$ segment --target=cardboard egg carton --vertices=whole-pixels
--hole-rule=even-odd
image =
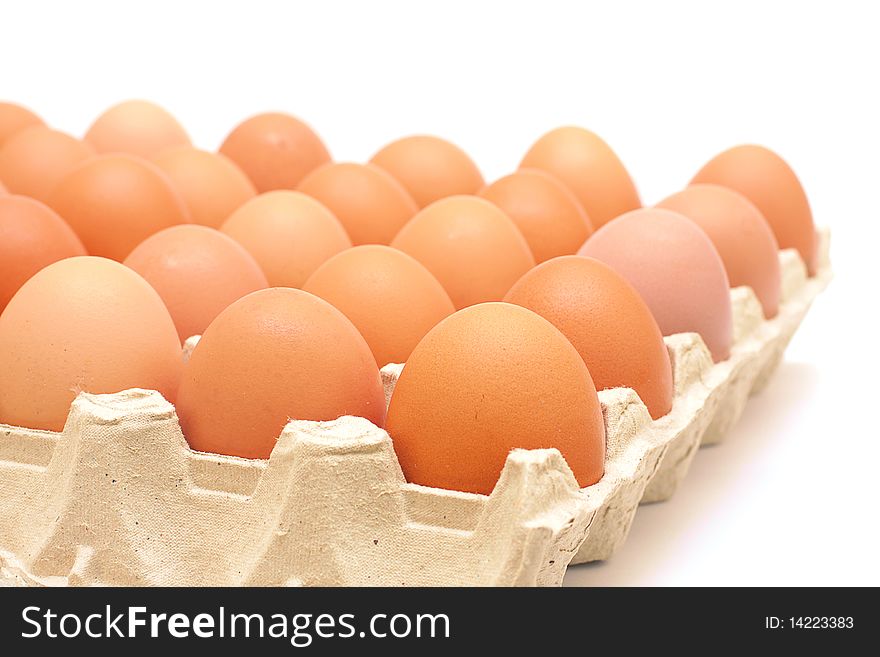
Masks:
[[[597,484],[581,490],[557,449],[512,450],[491,496],[429,488],[405,482],[388,434],[365,419],[346,416],[330,422],[292,421],[286,424],[269,460],[251,460],[191,451],[181,432],[174,407],[154,391],[132,390],[106,395],[79,394],[62,431],[58,433],[0,425],[0,585],[500,585],[559,586],[568,564],[607,558],[625,540],[639,503],[670,497],[701,443],[717,441],[738,417],[750,392],[767,381],[810,303],[831,277],[826,256],[819,276],[809,280],[796,254],[783,251],[784,299],[778,318],[763,322],[755,296],[748,289],[733,289],[736,340],[730,360],[713,365],[705,344],[695,333],[666,337],[674,372],[675,396],[672,412],[654,422],[635,392],[625,388],[599,391],[608,442],[605,474]],[[388,401],[403,366],[390,364],[381,371]],[[185,358],[198,341],[194,337],[185,344]]]
[[[512,451],[494,493],[489,497],[429,489],[405,483],[388,435],[365,419],[346,416],[330,422],[291,421],[282,432],[269,460],[262,461],[194,452],[185,443],[173,406],[154,391],[132,390],[112,395],[78,395],[62,433],[2,427],[0,474],[0,565],[7,577],[31,584],[186,585],[559,585],[571,555],[583,539],[589,520],[575,479],[557,450]]]

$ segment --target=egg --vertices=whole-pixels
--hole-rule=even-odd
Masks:
[[[535,262],[525,238],[510,218],[492,203],[476,196],[454,196],[440,200],[423,209],[404,226],[390,245],[403,251],[420,262],[437,278],[449,295],[457,309],[486,301],[500,301],[511,287],[523,274],[534,266]]]
[[[818,265],[817,238],[811,210],[804,189],[791,167],[776,153],[764,147],[756,145],[742,145],[730,149],[716,156],[697,173],[691,183],[711,183],[731,188],[748,198],[758,209],[770,225],[780,248],[797,250],[807,266],[810,276],[815,275]]]
[[[157,389],[170,401],[174,401],[182,365],[181,346],[172,320],[157,293],[136,273],[119,263],[104,258],[81,256],[61,260],[47,266],[27,281],[14,296],[0,316],[0,423],[57,431],[63,428],[71,403],[78,392],[111,393],[133,388]]]
[[[335,255],[317,269],[303,286],[304,290],[323,298],[345,314],[364,337],[379,365],[405,362],[416,345],[430,329],[455,310],[447,293],[430,272],[415,259],[400,251],[384,245],[362,245]]]
[[[3,196],[0,200],[0,311],[1,313],[17,290],[32,276],[49,264],[68,257],[86,255],[85,249],[70,227],[52,210],[36,200],[22,196]]]
[[[557,256],[574,254],[593,231],[592,224],[574,194],[564,185],[552,176],[538,169],[522,169],[496,181],[481,191],[479,195],[495,204],[511,218],[525,237],[537,262],[543,262]]]
[[[91,144],[98,153],[126,153],[150,159],[166,149],[178,146],[190,145],[190,138],[178,121],[164,109],[153,103],[141,100],[130,100],[118,104],[110,108],[97,118],[85,135],[85,140]]]
[[[388,172],[406,188],[419,207],[423,208],[439,199],[455,195],[474,195],[485,185],[483,177],[473,160],[457,146],[438,137],[427,135],[416,135],[397,140],[386,146],[373,156],[370,161]]]
[[[533,144],[521,162],[520,168],[537,168],[552,174],[571,189],[581,203],[592,223],[593,227],[598,228],[617,216],[631,210],[641,207],[641,202],[633,181],[623,164],[607,143],[591,131],[577,127],[561,127],[546,133]]]
[[[377,366],[368,346],[353,324],[337,309],[314,295],[289,288],[273,288],[253,293],[235,302],[220,314],[203,334],[184,370],[177,400],[177,411],[184,434],[193,449],[248,458],[268,459],[282,428],[290,418],[308,420],[332,420],[344,415],[361,416],[382,427],[385,415],[384,391]]]
[[[381,168],[369,164],[365,165],[353,163],[330,163],[315,169],[300,182],[297,189],[319,201],[334,213],[345,228],[354,245],[369,244],[388,244],[402,227],[419,209],[403,186]]]
[[[62,179],[49,196],[48,204],[72,226],[90,254],[106,257],[121,261],[143,240],[162,229],[175,225],[188,222],[188,213],[183,202],[164,173],[153,164],[141,158],[123,154],[102,155],[87,160]]]
[[[247,202],[232,214],[220,229],[242,245],[256,260],[265,274],[270,285],[299,288],[318,267],[331,257],[353,245],[342,225],[326,207],[312,198],[296,191],[280,190],[262,194]]]
[[[496,484],[510,449],[557,448],[562,454],[582,488],[596,483],[604,473],[605,433],[601,407],[587,367],[571,343],[551,323],[523,307],[504,303],[483,303],[454,313],[431,330],[412,352],[391,396],[386,425],[407,482],[427,486],[489,495]]]
[[[590,256],[605,263],[622,276],[637,290],[650,309],[664,335],[688,332],[699,333],[716,362],[729,358],[732,336],[732,313],[728,280],[722,260],[709,238],[693,221],[678,213],[666,209],[646,208],[627,213],[615,219],[596,231],[579,250],[579,255]]]
[[[699,225],[712,241],[724,264],[731,286],[750,286],[762,304],[765,317],[771,318],[777,315],[781,291],[781,276],[777,244],[774,234],[761,213],[747,198],[729,188],[708,184],[695,184],[661,201],[657,206],[681,213]]]
[[[0,175],[8,189],[14,193],[26,195],[41,201],[45,202],[59,181],[78,165],[94,155],[94,150],[90,145],[67,134],[38,125],[21,130],[9,138],[0,149]]]
[[[8,195],[8,191],[3,184],[1,180],[0,183],[0,196],[3,196]]]
[[[256,189],[241,169],[226,156],[197,149],[190,146],[183,146],[162,151],[153,161],[169,178],[188,209],[191,219],[194,223],[217,228],[238,208],[256,195]]]
[[[627,387],[635,390],[655,420],[671,411],[673,400],[673,383],[670,359],[660,330],[650,310],[634,288],[621,276],[605,264],[592,258],[572,255],[554,258],[539,265],[524,275],[506,295],[505,301],[527,308],[548,320],[568,338],[583,359],[597,389]]]
[[[299,182],[312,170],[330,161],[330,154],[322,141],[310,127],[295,117],[280,113],[266,113],[249,118],[235,128],[221,145],[220,152],[235,162],[248,176],[259,192],[281,189],[295,189]]]
[[[159,294],[169,311],[182,341],[193,335],[201,335],[214,318],[233,302],[249,293],[268,287],[266,277],[252,256],[239,244],[228,236],[214,229],[198,225],[177,225],[152,235],[134,249],[123,263],[143,277]]]
[[[2,147],[6,140],[19,131],[25,128],[33,126],[44,125],[43,120],[28,109],[12,103],[0,102],[0,147]]]

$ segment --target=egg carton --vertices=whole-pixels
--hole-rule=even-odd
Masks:
[[[764,323],[755,296],[747,289],[733,289],[736,340],[730,360],[713,365],[706,346],[696,333],[666,337],[674,372],[675,396],[672,412],[654,422],[634,391],[620,388],[598,392],[606,427],[607,456],[603,479],[581,490],[557,449],[512,450],[491,496],[435,489],[405,482],[388,434],[363,418],[344,417],[329,422],[289,421],[268,460],[251,460],[192,451],[182,436],[174,407],[157,392],[137,389],[106,395],[79,394],[61,433],[0,425],[0,585],[433,585],[560,586],[568,564],[607,558],[625,539],[640,502],[666,499],[684,475],[700,443],[719,439],[738,416],[750,391],[767,379],[809,305],[831,275],[826,262],[818,277],[809,280],[795,253],[783,252],[784,300],[778,318]],[[403,366],[390,364],[382,370],[387,402]],[[184,347],[187,357],[198,340],[190,339]]]

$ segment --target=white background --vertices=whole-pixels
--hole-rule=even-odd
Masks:
[[[362,161],[391,139],[415,132],[435,133],[457,142],[475,158],[489,180],[513,170],[530,143],[549,128],[574,122],[602,134],[629,167],[647,205],[682,187],[707,159],[731,145],[746,141],[766,144],[788,159],[806,187],[818,223],[832,226],[835,281],[813,308],[772,384],[751,405],[724,445],[701,451],[679,493],[669,502],[640,509],[627,545],[608,563],[571,569],[566,584],[762,584],[773,585],[880,584],[877,483],[880,479],[878,411],[878,311],[880,143],[880,42],[872,2],[601,3],[355,2],[154,2],[147,3],[73,2],[3,2],[0,6],[0,98],[28,105],[56,128],[80,135],[104,108],[121,100],[139,96],[162,104],[181,120],[200,147],[215,149],[235,123],[256,112],[281,109],[302,117],[320,133],[336,159]]]

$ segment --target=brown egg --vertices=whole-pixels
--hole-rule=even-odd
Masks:
[[[365,245],[349,249],[331,258],[316,270],[302,288],[324,299],[346,315],[365,338],[379,365],[405,362],[412,350],[430,329],[455,310],[449,297],[441,285],[426,268],[409,255],[390,247],[379,245]]]
[[[670,359],[660,330],[650,310],[638,293],[626,280],[605,264],[592,258],[577,256],[561,256],[540,264],[522,277],[507,294],[505,301],[528,308],[548,320],[568,338],[585,362],[597,389],[624,387],[632,388],[644,402],[653,418],[657,419],[670,411],[673,401],[673,383]]]
[[[651,310],[664,335],[687,332],[699,333],[717,362],[728,358],[732,339],[732,314],[728,279],[720,256],[707,235],[692,221],[680,214],[666,209],[646,208],[624,214],[596,231],[580,249],[579,254],[603,261],[634,286]]]
[[[454,196],[437,201],[421,211],[404,226],[390,245],[401,250],[417,259],[439,280],[458,309],[481,302],[501,300],[513,284],[536,263],[525,239],[514,223],[497,207],[484,199],[474,196]]]
[[[31,126],[44,125],[43,120],[26,108],[10,103],[0,102],[0,147],[2,147],[6,140],[18,131]]]
[[[61,431],[72,401],[79,392],[111,393],[133,388],[157,389],[170,401],[174,401],[180,375],[182,359],[181,346],[171,318],[157,293],[140,276],[119,263],[102,258],[83,256],[58,261],[44,268],[24,284],[0,316],[0,422],[34,428]]]
[[[22,196],[3,196],[0,200],[0,313],[5,308],[11,298],[28,279],[49,264],[68,257],[86,255],[85,249],[70,227],[52,210],[36,200]]]
[[[294,189],[309,172],[331,160],[330,155],[321,139],[304,123],[292,116],[280,113],[268,113],[251,117],[236,127],[229,135],[221,146],[220,151],[236,163],[248,176],[259,192],[281,189]]]
[[[321,202],[335,215],[344,226],[354,245],[367,244],[388,244],[406,222],[416,214],[418,208],[406,190],[390,175],[375,165],[364,165],[352,163],[330,163],[311,172],[300,183],[297,189]]]
[[[476,194],[484,185],[484,180],[477,166],[467,154],[454,144],[434,136],[417,135],[400,139],[386,146],[373,156],[371,162],[388,172],[406,188],[419,207],[423,208],[437,200],[450,196]]]
[[[414,484],[489,495],[495,486],[509,452],[515,448],[556,448],[563,454],[581,487],[593,485],[604,473],[605,433],[601,408],[589,372],[574,347],[554,326],[533,312],[512,304],[488,303],[467,308],[448,317],[429,332],[412,353],[396,385],[388,410],[387,427],[406,480]]]
[[[781,291],[781,277],[777,242],[770,227],[758,209],[745,197],[729,188],[708,184],[696,184],[661,201],[657,206],[681,213],[699,225],[712,241],[724,263],[730,286],[750,286],[762,304],[765,317],[771,318],[777,315]]]
[[[149,159],[154,157],[166,149],[190,144],[190,138],[184,129],[172,115],[158,105],[142,100],[130,100],[118,104],[105,111],[91,126],[85,136],[85,140],[91,144],[98,153],[126,153]]]
[[[810,275],[814,275],[817,270],[817,239],[811,210],[805,193],[794,171],[779,155],[764,147],[755,145],[742,145],[730,149],[716,156],[697,173],[691,183],[712,183],[731,188],[748,198],[758,209],[772,228],[780,249],[792,248],[797,250],[806,264]]]
[[[363,416],[379,426],[384,424],[384,393],[377,365],[363,337],[343,314],[328,303],[308,293],[288,288],[272,288],[250,294],[225,309],[207,329],[194,350],[185,368],[177,400],[177,411],[184,434],[193,449],[250,458],[268,458],[282,429],[289,419],[330,420],[346,415]]]
[[[212,228],[196,225],[178,225],[161,231],[148,238],[132,251],[123,263],[146,279],[159,294],[169,311],[182,341],[193,335],[201,335],[214,318],[233,302],[249,293],[268,287],[266,277],[252,256],[239,244],[228,236]]]
[[[226,156],[196,149],[190,146],[183,146],[162,151],[153,161],[168,176],[187,207],[192,221],[198,224],[218,228],[238,208],[256,195],[256,189],[242,170]]]
[[[256,260],[265,274],[270,286],[278,286],[299,288],[314,271],[329,258],[351,246],[351,242],[345,230],[337,219],[324,205],[300,192],[281,190],[262,194],[250,200],[233,213],[220,229],[242,245]]]
[[[520,168],[537,168],[552,174],[572,190],[581,203],[591,221],[594,228],[598,228],[617,216],[642,206],[633,182],[623,164],[606,142],[590,131],[577,127],[562,127],[544,134],[528,151],[520,164]]]
[[[81,163],[95,154],[94,149],[88,144],[64,133],[56,131],[44,126],[33,126],[20,131],[8,139],[0,149],[0,175],[8,189],[14,193],[26,195],[41,201],[46,202],[50,194],[61,179]]]
[[[557,256],[574,254],[593,231],[592,225],[577,198],[568,188],[552,176],[538,169],[522,169],[496,181],[481,191],[479,195],[495,204],[511,218],[525,237],[537,262],[542,262]]]
[[[166,175],[153,164],[135,156],[115,154],[95,157],[83,163],[60,181],[50,196],[48,204],[68,222],[83,242],[89,253],[121,261],[143,240],[162,229],[188,221],[188,211]]]

